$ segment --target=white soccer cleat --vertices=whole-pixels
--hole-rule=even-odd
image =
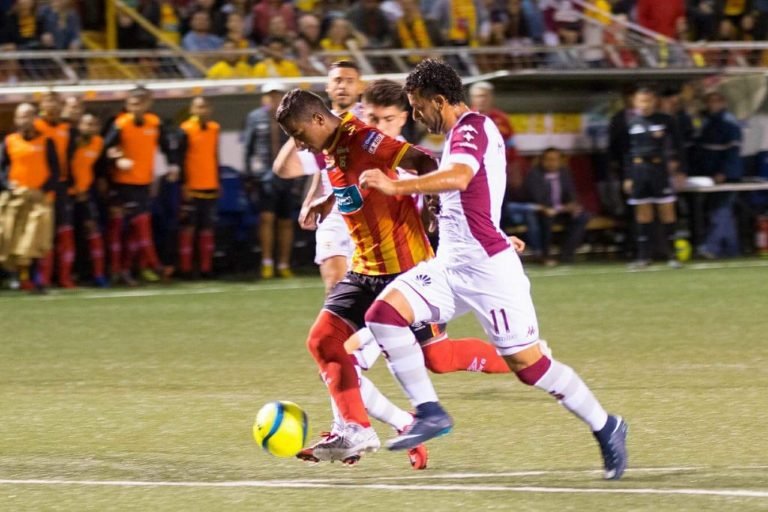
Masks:
[[[334,435],[319,443],[313,447],[313,454],[319,461],[339,461],[347,463],[351,461],[356,461],[364,453],[377,451],[381,445],[380,441],[375,431],[372,427],[364,427],[354,424],[347,424],[341,435]]]

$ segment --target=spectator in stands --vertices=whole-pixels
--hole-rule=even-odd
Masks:
[[[262,253],[261,276],[266,279],[274,277],[275,273],[274,259],[275,245],[277,246],[277,272],[280,277],[292,277],[290,266],[294,227],[294,211],[299,204],[299,195],[302,191],[296,191],[298,181],[279,178],[274,173],[272,167],[275,157],[288,138],[274,118],[274,112],[287,88],[284,84],[277,82],[268,82],[262,88],[262,106],[248,114],[244,135],[244,171],[252,189],[258,189],[259,204],[261,209],[259,225],[259,237]]]
[[[389,22],[386,16],[379,6],[379,0],[358,0],[349,10],[346,16],[354,28],[368,37],[368,48],[387,48],[392,46],[392,36]]]
[[[278,16],[271,19],[269,23],[267,37],[264,41],[276,38],[283,39],[287,42],[296,38],[296,34],[289,30],[284,18]]]
[[[69,0],[51,0],[50,4],[42,8],[40,12],[39,19],[41,35],[40,37],[41,45],[45,48],[60,50],[75,50],[80,49],[81,45],[80,34],[80,18],[77,12],[70,7]]]
[[[250,0],[230,0],[221,7],[220,12],[224,14],[226,18],[233,13],[237,13],[242,17],[243,23],[243,36],[251,40],[251,33],[253,25],[252,20],[252,5]]]
[[[0,16],[0,52],[12,52],[16,50],[16,42],[15,34],[11,31],[16,28],[11,26],[11,15]],[[17,60],[4,59],[0,61],[0,82],[15,83],[18,79],[19,69]]]
[[[663,90],[660,95],[659,110],[663,113],[668,115],[674,119],[677,127],[681,142],[683,147],[683,151],[680,156],[680,175],[688,174],[691,153],[693,149],[695,133],[694,121],[692,117],[685,109],[681,99],[681,92],[679,88],[670,87]]]
[[[689,0],[687,8],[688,20],[688,24],[690,31],[690,36],[692,40],[700,41],[701,40],[708,41],[715,40],[718,32],[718,15],[716,11],[716,4],[715,0]]]
[[[490,21],[489,14],[481,3],[476,0],[435,0],[433,7],[426,15],[430,19],[435,20],[436,25],[441,27],[442,32],[441,36],[444,43],[450,46],[463,46],[476,47],[482,45],[490,37]]]
[[[38,20],[36,2],[35,0],[17,0],[10,12],[6,14],[5,25],[9,40],[20,50],[34,50],[40,48],[40,43],[41,27]]]
[[[564,165],[563,156],[559,150],[550,147],[542,154],[540,164],[532,169],[525,178],[524,189],[528,200],[535,205],[538,211],[537,219],[541,236],[541,246],[533,249],[540,249],[545,266],[553,266],[558,263],[550,254],[553,226],[555,222],[562,223],[564,239],[561,245],[560,263],[572,263],[575,251],[581,243],[590,217],[579,202],[570,170]]]
[[[211,21],[209,13],[204,10],[194,12],[190,20],[190,31],[182,38],[182,47],[188,51],[207,51],[219,49],[223,42],[221,38],[211,33]]]
[[[225,42],[231,42],[233,45],[233,49],[243,50],[252,46],[252,42],[245,34],[245,21],[242,15],[236,11],[227,14],[226,25],[227,31],[225,35]],[[249,62],[249,58],[245,55],[242,55],[237,58],[245,63]]]
[[[685,0],[666,0],[659,2],[656,0],[637,0],[637,20],[638,24],[648,29],[661,34],[671,39],[677,39],[682,36],[685,29],[686,15],[686,9]]]
[[[224,12],[216,8],[217,0],[195,0],[186,7],[186,15],[182,21],[182,35],[186,35],[192,29],[192,19],[195,13],[199,11],[203,11],[207,13],[209,17],[210,31],[212,34],[223,37],[226,32],[226,16]]]
[[[157,47],[157,42],[155,36],[151,34],[139,25],[130,17],[122,13],[118,13],[117,18],[117,31],[118,47],[121,49],[152,49]],[[161,20],[161,7],[157,0],[143,0],[136,5],[137,12],[148,21],[154,25],[158,25]]]
[[[164,36],[177,45],[181,42],[181,17],[179,12],[174,4],[173,0],[160,0],[159,9],[159,19],[157,25]]]
[[[712,92],[706,95],[706,111],[699,136],[696,142],[697,157],[696,174],[711,176],[716,183],[738,182],[743,177],[743,167],[740,152],[742,137],[742,130],[736,118],[727,111],[727,104],[723,95],[717,92]],[[733,208],[737,194],[732,192],[709,194],[709,225],[705,241],[699,249],[701,255],[708,258],[739,255],[738,235]]]
[[[283,18],[289,32],[296,33],[296,25],[295,14],[293,6],[290,2],[282,0],[261,0],[253,7],[252,14],[252,37],[257,43],[264,44],[265,40],[269,37],[269,28],[270,20],[276,17]]]
[[[326,68],[322,61],[314,55],[315,52],[323,50],[320,44],[321,38],[321,27],[320,20],[314,14],[304,14],[299,17],[297,24],[298,28],[297,38],[293,42],[293,50],[296,57],[296,61],[303,75],[316,75],[325,74]]]
[[[366,36],[354,29],[347,19],[340,17],[336,17],[331,20],[326,36],[320,42],[322,49],[326,51],[341,51],[355,49],[365,48],[368,44]],[[352,55],[336,55],[327,59],[326,66],[337,60],[352,60]]]
[[[266,41],[266,45],[263,51],[268,56],[254,66],[253,76],[259,78],[278,78],[297,77],[302,75],[296,62],[291,59],[285,58],[285,54],[288,47],[287,43],[284,39],[274,38]]]
[[[425,19],[419,8],[418,0],[397,0],[403,14],[396,21],[394,25],[394,46],[405,49],[430,49],[441,45],[440,32],[432,20]],[[422,54],[414,54],[408,57],[411,64],[417,64],[422,60],[430,55]]]
[[[206,74],[207,78],[215,79],[238,78],[247,78],[253,76],[253,68],[236,54],[230,52],[235,49],[235,43],[228,40],[223,43],[222,48],[222,59],[209,68]]]

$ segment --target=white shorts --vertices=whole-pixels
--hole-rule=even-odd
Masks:
[[[347,226],[341,214],[337,211],[332,211],[319,225],[316,231],[316,244],[315,263],[319,265],[326,259],[336,256],[343,256],[348,259],[351,258],[354,249],[354,245],[348,232]]]
[[[530,294],[530,284],[517,254],[510,248],[479,263],[450,269],[437,259],[426,261],[400,276],[388,286],[402,292],[414,310],[415,322],[445,323],[471,310],[501,355],[510,355],[530,347],[538,341],[539,330],[535,311]]]

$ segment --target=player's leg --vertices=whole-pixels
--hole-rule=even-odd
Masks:
[[[321,274],[327,295],[335,284],[341,281],[349,268],[349,259],[352,254],[352,242],[345,221],[338,212],[332,212],[318,227],[315,234],[316,242],[315,263],[319,265]]]
[[[633,180],[628,200],[628,204],[634,207],[636,251],[636,260],[631,264],[631,268],[646,268],[650,261],[650,241],[652,225],[654,218],[653,192],[652,179],[649,175],[654,168],[648,166],[638,167],[632,169]]]
[[[295,221],[293,217],[294,210],[296,209],[295,198],[291,190],[291,182],[277,178],[273,179],[279,180],[278,189],[278,200],[276,209],[277,227],[277,272],[280,277],[287,278],[294,277],[290,267],[294,236],[294,231]]]
[[[139,256],[139,265],[141,270],[142,278],[147,281],[154,282],[158,281],[163,273],[162,267],[156,251],[152,228],[152,220],[150,211],[149,198],[150,191],[148,186],[133,186],[130,190],[137,207],[137,213],[131,222]]]
[[[445,328],[445,324],[417,324],[411,327],[424,353],[425,362],[427,369],[438,374],[462,371],[487,373],[491,374],[500,373],[509,373],[509,369],[505,361],[497,352],[495,346],[483,340],[476,338],[467,338],[455,339],[449,338]]]
[[[259,187],[260,192],[259,197],[260,206],[261,210],[259,218],[258,236],[261,249],[261,277],[265,279],[269,279],[274,277],[274,259],[275,229],[276,217],[275,213],[277,206],[276,194],[274,186],[271,181],[261,181]]]
[[[190,275],[193,270],[195,221],[197,205],[194,198],[188,198],[183,200],[180,208],[179,223],[180,225],[178,238],[179,270],[182,275]]]
[[[676,199],[671,179],[666,169],[660,168],[655,171],[654,196],[659,220],[662,225],[665,238],[667,242],[667,258],[669,266],[680,269],[681,265],[675,257],[675,247],[674,247],[677,224]]]
[[[451,430],[453,423],[450,417],[442,408],[425,366],[424,355],[410,328],[412,324],[418,321],[436,322],[449,320],[457,311],[443,267],[436,259],[418,265],[399,277],[383,291],[365,315],[366,323],[381,347],[388,361],[390,370],[416,409],[414,422],[405,432],[388,443],[389,449],[409,449],[430,439],[447,433]]]
[[[123,242],[124,212],[124,203],[121,185],[113,185],[109,193],[108,221],[107,230],[107,242],[109,249],[109,255],[110,271],[113,282],[118,282],[121,278],[123,271],[122,263],[123,259]]]
[[[530,285],[517,256],[510,251],[504,251],[483,263],[473,267],[471,276],[456,276],[463,286],[456,288],[456,293],[469,305],[510,368],[523,383],[543,390],[555,398],[567,409],[588,425],[598,441],[603,452],[606,478],[619,479],[626,467],[625,441],[627,425],[619,416],[609,416],[589,388],[574,370],[551,356],[543,354],[540,346],[537,318],[530,294]]]
[[[98,211],[95,202],[90,199],[86,199],[79,203],[83,213],[83,225],[88,245],[92,271],[92,277],[96,286],[103,287],[108,285],[105,275],[105,258],[104,243],[102,234],[98,224]]]
[[[63,288],[74,288],[75,284],[72,279],[72,268],[74,263],[75,253],[75,241],[73,225],[73,219],[72,202],[64,187],[60,187],[55,200],[56,220],[56,243],[55,241],[58,280],[59,286]]]
[[[195,198],[196,207],[198,242],[199,268],[203,277],[209,276],[212,271],[213,257],[215,250],[215,235],[214,231],[216,211],[216,199],[202,198]]]
[[[347,256],[341,256],[337,255],[323,259],[319,264],[320,272],[325,288],[325,293],[328,294],[336,283],[337,283],[343,278],[347,271],[349,266],[349,261]]]

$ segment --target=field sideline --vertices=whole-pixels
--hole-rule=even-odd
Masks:
[[[677,272],[660,265],[648,271],[630,272],[620,265],[589,265],[529,270],[542,333],[559,358],[577,369],[609,410],[624,415],[630,423],[630,468],[622,482],[601,481],[599,452],[589,433],[554,401],[508,377],[462,373],[433,377],[439,394],[456,421],[455,432],[432,443],[429,470],[411,471],[404,454],[383,451],[364,458],[357,467],[305,464],[268,457],[249,438],[253,415],[264,402],[276,399],[294,400],[308,411],[313,436],[328,427],[330,418],[325,391],[303,341],[322,300],[322,285],[316,276],[264,283],[213,282],[128,289],[66,291],[39,297],[0,292],[0,510],[359,510],[616,510],[679,511],[768,510],[768,340],[768,260],[751,259],[719,263],[694,263]],[[405,399],[382,363],[368,374],[393,400],[406,407]],[[454,337],[481,334],[474,318],[464,317],[448,327]],[[383,440],[393,435],[387,427],[376,425]]]

